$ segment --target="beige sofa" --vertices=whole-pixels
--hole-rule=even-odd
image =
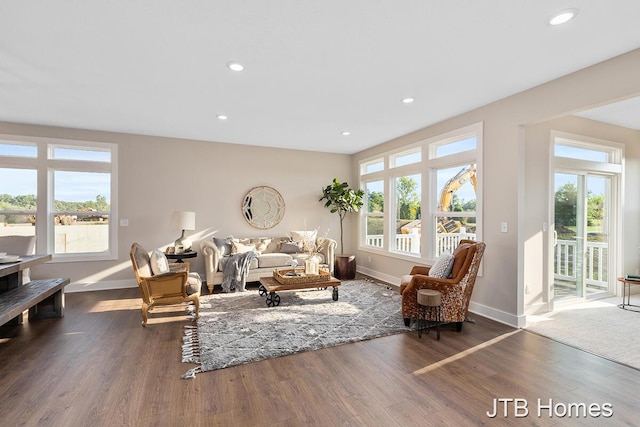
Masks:
[[[246,280],[248,282],[258,281],[260,277],[272,276],[274,269],[291,267],[292,260],[296,260],[299,266],[304,266],[304,262],[309,256],[308,249],[295,244],[290,237],[270,237],[237,239],[229,238],[223,239],[215,238],[200,241],[201,254],[204,258],[206,279],[206,283],[210,293],[213,292],[213,286],[222,284],[224,264],[230,259],[234,244],[242,250],[255,245],[255,251],[257,255],[251,262]],[[314,241],[320,263],[327,266],[333,274],[336,240],[324,237],[316,237]],[[300,246],[300,252],[296,252],[294,246]]]

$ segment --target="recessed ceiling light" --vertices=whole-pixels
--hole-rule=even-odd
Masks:
[[[234,71],[242,71],[244,68],[245,67],[241,64],[235,61],[229,61],[231,62],[227,62],[226,66],[230,69]]]
[[[569,21],[574,18],[578,13],[578,9],[574,8],[570,8],[572,9],[567,9],[559,11],[552,15],[547,19],[547,24],[553,26],[561,25]]]
[[[402,99],[402,102],[406,104],[414,102],[414,98],[408,97]]]
[[[344,136],[349,136],[350,134],[350,132],[348,131],[345,131],[341,132],[341,135]]]
[[[227,120],[228,118],[228,116],[220,114],[216,116],[218,117],[217,118],[220,120]]]

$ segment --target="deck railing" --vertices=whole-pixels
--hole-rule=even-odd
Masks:
[[[476,240],[476,233],[440,233],[437,235],[436,256],[444,252],[452,252],[458,245],[459,241],[465,239]],[[420,253],[420,234],[395,234],[395,246],[393,249],[397,251],[418,254]],[[366,238],[366,243],[368,246],[383,247],[384,235],[368,235]]]
[[[584,262],[586,262],[585,275],[585,284],[595,286],[605,289],[608,289],[608,275],[606,262],[608,258],[608,243],[600,242],[587,242],[585,246],[585,255]],[[555,248],[554,261],[554,278],[557,280],[573,282],[577,281],[577,272],[580,267],[578,263],[577,252],[578,247],[576,241],[562,240],[558,240]]]

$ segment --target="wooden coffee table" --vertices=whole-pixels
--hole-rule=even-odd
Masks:
[[[266,296],[266,303],[268,307],[278,306],[280,302],[280,297],[276,292],[288,290],[295,290],[315,288],[326,289],[332,286],[332,297],[334,301],[338,301],[338,288],[341,283],[341,281],[333,277],[327,280],[305,283],[300,283],[282,284],[272,277],[263,277],[259,279],[260,283],[259,292],[259,296]]]

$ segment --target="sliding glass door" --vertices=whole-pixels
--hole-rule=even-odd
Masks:
[[[554,178],[554,220],[555,224],[554,237],[554,297],[556,301],[573,298],[583,298],[609,291],[610,249],[612,177],[582,171],[576,173],[556,172]]]

